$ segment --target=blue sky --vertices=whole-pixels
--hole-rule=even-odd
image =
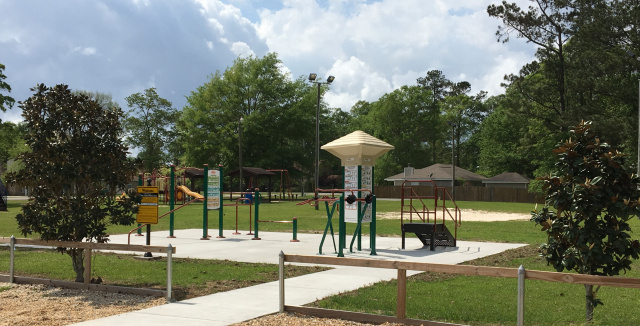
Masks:
[[[324,99],[329,105],[348,111],[357,100],[375,101],[384,94],[405,85],[412,85],[429,70],[439,69],[452,81],[470,81],[473,94],[483,89],[493,96],[504,92],[500,85],[505,74],[516,73],[522,65],[533,60],[535,47],[513,37],[511,42],[504,44],[496,41],[495,34],[499,21],[486,15],[487,6],[498,1],[460,0],[285,0],[279,1],[257,0],[0,0],[0,63],[5,65],[6,81],[13,87],[10,95],[20,102],[32,94],[29,89],[40,82],[50,86],[61,83],[68,84],[71,88],[108,93],[126,110],[125,97],[155,86],[160,96],[170,100],[178,110],[186,104],[185,97],[204,83],[213,72],[225,70],[239,56],[262,56],[268,52],[277,52],[292,80],[315,71],[322,79],[332,74],[336,79]],[[0,115],[2,121],[19,121],[21,111],[16,107]],[[521,6],[528,6],[529,0],[518,0]]]

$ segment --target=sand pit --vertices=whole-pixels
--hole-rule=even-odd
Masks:
[[[521,220],[529,220],[532,216],[529,214],[509,213],[497,212],[493,212],[478,210],[463,209],[461,214],[463,223],[465,221],[481,221],[485,222],[498,221]],[[385,213],[377,213],[376,218],[379,219],[395,219],[400,220],[401,216],[400,212],[389,212]],[[441,217],[443,215],[439,214],[437,215]],[[409,215],[405,214],[405,218]]]

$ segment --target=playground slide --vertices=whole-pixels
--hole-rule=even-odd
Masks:
[[[197,199],[203,199],[204,197],[198,193],[192,191],[185,186],[181,185],[179,186],[176,187],[176,188],[182,191],[187,195],[188,195]]]

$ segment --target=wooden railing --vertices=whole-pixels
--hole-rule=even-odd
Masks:
[[[407,295],[406,288],[406,270],[466,275],[487,276],[509,278],[518,278],[518,306],[517,325],[524,325],[524,279],[577,284],[620,287],[640,289],[640,279],[636,278],[615,277],[527,270],[522,266],[518,268],[489,267],[483,266],[457,265],[366,259],[345,258],[318,256],[286,255],[281,251],[280,256],[280,312],[291,312],[325,318],[338,318],[366,323],[381,324],[386,322],[410,325],[441,326],[455,324],[406,318],[406,303]],[[284,266],[285,262],[377,268],[397,269],[397,304],[395,317],[343,311],[310,307],[292,306],[285,305],[284,294]]]
[[[0,275],[0,281],[15,283],[50,284],[50,285],[91,290],[98,290],[110,292],[116,292],[157,296],[165,296],[169,302],[172,297],[172,254],[176,253],[176,248],[169,244],[167,247],[139,245],[117,244],[85,242],[57,241],[49,241],[12,237],[9,238],[5,237],[0,237],[0,244],[8,244],[10,248],[9,276]],[[167,253],[167,289],[166,291],[94,284],[90,284],[91,272],[91,264],[92,250],[127,251],[136,252]],[[23,277],[16,277],[14,274],[14,254],[16,246],[32,246],[62,248],[77,248],[84,249],[84,283]]]

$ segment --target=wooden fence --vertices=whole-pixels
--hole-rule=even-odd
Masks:
[[[529,193],[527,189],[517,188],[485,187],[465,186],[455,186],[455,192],[456,200],[465,201],[507,202],[532,203],[544,203],[544,198],[538,198],[533,194]],[[378,198],[401,198],[401,186],[389,186],[381,185],[375,187],[375,193]],[[433,196],[433,187],[429,186],[412,186],[419,196]],[[450,194],[451,192],[451,187],[445,187]]]
[[[46,284],[56,286],[89,290],[97,290],[111,292],[166,297],[169,302],[172,296],[171,290],[172,286],[172,254],[176,252],[176,248],[170,245],[166,247],[156,246],[116,244],[84,242],[56,241],[48,241],[32,239],[16,238],[12,236],[11,238],[4,237],[0,237],[0,244],[8,244],[10,248],[10,266],[9,275],[0,275],[0,281],[12,283],[27,284]],[[143,289],[117,286],[90,284],[91,272],[91,264],[92,250],[104,250],[121,251],[167,253],[167,291],[148,289]],[[84,283],[24,277],[15,277],[14,272],[14,256],[15,246],[34,246],[59,248],[79,248],[84,249]]]
[[[551,272],[531,270],[525,270],[522,266],[518,269],[512,268],[425,263],[401,261],[392,261],[316,256],[286,255],[281,251],[280,256],[280,312],[291,312],[325,318],[337,318],[365,323],[381,324],[386,322],[393,323],[401,323],[409,325],[440,326],[455,324],[406,318],[406,303],[407,295],[406,288],[406,270],[477,276],[486,276],[510,278],[518,278],[518,308],[517,325],[524,325],[524,279],[576,284],[633,288],[640,289],[640,278],[630,278]],[[373,268],[397,269],[397,300],[396,317],[310,307],[294,306],[285,306],[284,289],[284,262],[364,267]]]

